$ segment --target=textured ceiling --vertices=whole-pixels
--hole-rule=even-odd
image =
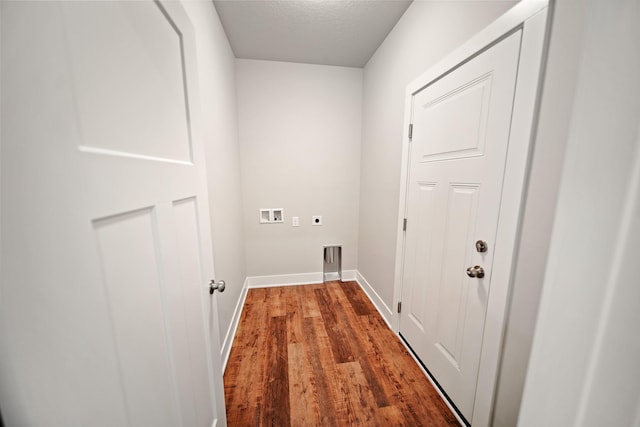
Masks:
[[[363,67],[411,3],[411,0],[213,0],[236,58],[255,59],[356,67]]]

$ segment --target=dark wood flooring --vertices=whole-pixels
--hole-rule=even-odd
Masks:
[[[325,284],[255,289],[249,290],[224,377],[228,426],[445,426],[460,425],[398,338],[389,328],[356,282],[330,282]]]

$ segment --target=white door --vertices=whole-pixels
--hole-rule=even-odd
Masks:
[[[487,302],[491,279],[494,246],[498,223],[521,35],[517,32],[419,91],[413,96],[412,131],[406,216],[408,220],[406,235],[400,322],[400,332],[464,417],[470,421],[473,409]],[[476,241],[482,241],[486,249],[476,247]]]
[[[202,149],[199,139],[194,47],[192,28],[179,2],[2,2],[2,194],[2,277],[0,299],[0,396],[3,417],[8,425],[200,426],[225,425],[225,419],[215,298],[209,295],[207,283],[213,274],[208,208]]]

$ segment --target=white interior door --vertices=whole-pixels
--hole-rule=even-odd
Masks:
[[[192,28],[179,2],[2,2],[2,286],[0,296],[0,394],[3,415],[8,425],[207,426],[225,423],[220,350],[214,297],[210,297],[206,285],[213,272],[205,173],[198,131],[197,92]]]
[[[410,151],[408,191],[406,214],[408,221],[406,236],[402,294],[403,309],[400,318],[400,332],[466,419],[470,421],[473,409],[487,303],[491,281],[494,247],[498,223],[516,77],[521,35],[518,31],[414,94],[412,115],[413,131]],[[476,249],[476,241],[486,242],[486,251]],[[475,270],[466,270],[477,265],[483,269],[484,277]]]

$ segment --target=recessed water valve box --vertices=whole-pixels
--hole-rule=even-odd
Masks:
[[[280,222],[284,222],[283,213],[283,209],[279,208],[280,209],[274,209],[272,210],[273,214],[272,217],[272,222],[276,223]]]
[[[284,222],[284,216],[282,208],[273,208],[269,209],[259,209],[259,221],[261,224],[280,223]]]
[[[271,209],[260,209],[259,212],[259,222],[262,223],[270,223],[271,221]]]

